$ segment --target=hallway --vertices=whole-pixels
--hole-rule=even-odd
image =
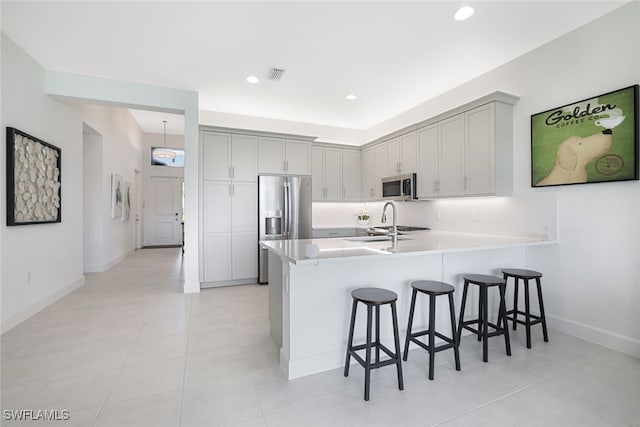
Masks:
[[[469,336],[462,340],[462,372],[454,371],[448,352],[438,353],[435,381],[426,380],[426,352],[413,350],[404,366],[406,391],[398,391],[393,368],[374,371],[370,403],[362,401],[363,371],[355,365],[349,378],[344,378],[340,369],[287,382],[279,368],[278,351],[270,341],[266,302],[268,287],[255,285],[208,289],[190,296],[179,293],[182,270],[179,249],[141,249],[107,272],[87,275],[85,285],[2,336],[2,409],[69,410],[69,422],[22,422],[2,420],[2,426],[34,425],[43,426],[206,426],[229,425],[258,426],[344,425],[411,426],[443,425],[450,426],[558,425],[569,426],[638,425],[640,421],[640,360],[551,330],[549,344],[543,343],[537,330],[533,335],[533,349],[526,350],[523,330],[512,334],[513,357],[506,357],[498,339],[492,341],[489,364],[480,361],[480,345]]]

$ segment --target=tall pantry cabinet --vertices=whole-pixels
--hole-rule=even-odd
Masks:
[[[258,276],[257,188],[257,137],[252,135],[234,134],[201,130],[200,135],[203,158],[202,172],[203,210],[203,249],[202,278],[203,286],[216,286],[216,282],[227,284],[255,283]]]

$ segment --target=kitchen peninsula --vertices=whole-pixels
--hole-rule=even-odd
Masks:
[[[525,267],[525,247],[554,244],[533,238],[435,231],[400,236],[395,246],[385,237],[373,236],[346,238],[264,241],[260,244],[269,251],[269,312],[272,339],[280,349],[280,364],[289,380],[343,366],[351,302],[350,290],[360,287],[369,286],[386,288],[398,294],[397,308],[401,336],[405,335],[410,299],[410,281],[421,279],[442,280],[461,288],[462,274],[469,273],[498,274],[502,267]],[[381,312],[381,339],[386,345],[392,346],[389,314],[384,308]],[[437,310],[437,328],[446,335],[450,332],[446,310]],[[414,328],[426,326],[425,307],[421,305],[415,316]],[[363,342],[365,331],[363,319],[359,313],[354,337]],[[309,254],[319,253],[317,257],[307,259],[306,252],[310,249]],[[457,291],[455,297],[457,310],[461,296]],[[470,302],[468,310],[473,310],[477,303]],[[471,293],[470,298],[477,299],[477,295]]]

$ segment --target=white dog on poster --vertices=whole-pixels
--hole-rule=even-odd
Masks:
[[[587,174],[585,168],[589,162],[605,154],[611,147],[613,141],[611,129],[606,129],[600,133],[585,137],[571,136],[561,143],[557,151],[556,160],[552,170],[546,177],[537,184],[538,186],[579,183],[583,183],[587,182]]]

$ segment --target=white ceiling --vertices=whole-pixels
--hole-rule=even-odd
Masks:
[[[167,121],[166,129],[167,135],[184,135],[184,115],[160,112],[142,110],[128,109],[145,133],[157,133],[162,134],[164,131],[163,119]]]
[[[304,2],[196,2],[174,1],[115,2],[1,1],[2,30],[47,69],[195,91],[200,93],[200,109],[358,129],[366,129],[507,62],[622,5],[625,1],[451,1],[417,2],[382,1]],[[466,22],[456,22],[452,18],[454,11],[464,3],[472,4],[476,14]],[[279,82],[265,81],[264,76],[270,65],[286,67],[286,72]],[[252,85],[244,80],[250,73],[259,76],[260,83]],[[152,117],[149,122],[161,124],[147,131],[162,131],[161,118]],[[354,102],[343,98],[351,92],[359,96]]]

